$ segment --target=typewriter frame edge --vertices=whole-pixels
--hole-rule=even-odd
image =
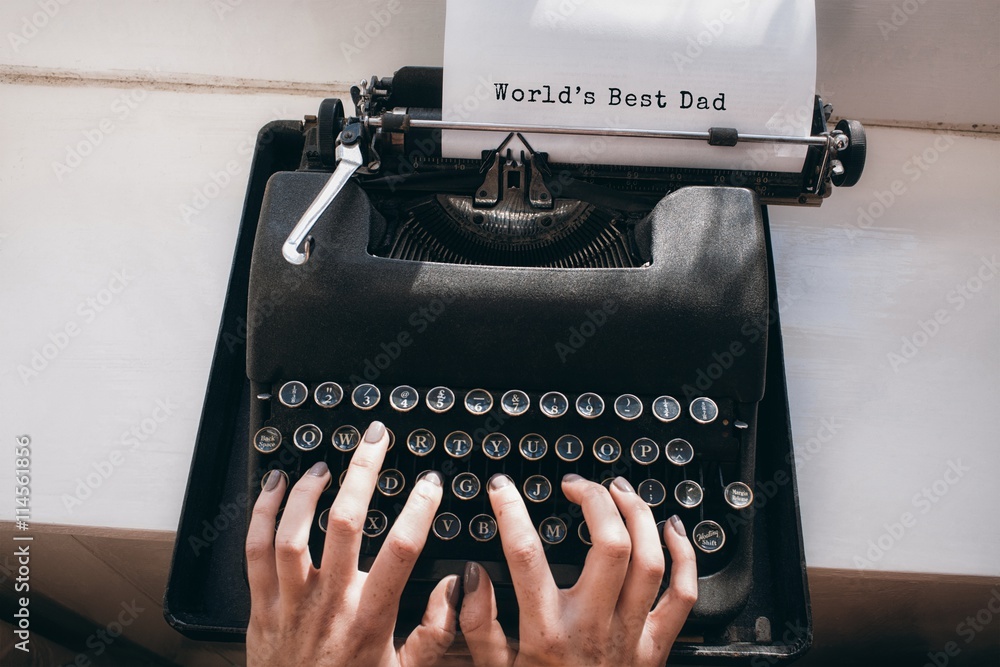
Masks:
[[[176,631],[195,640],[232,642],[245,641],[245,623],[206,622],[196,609],[186,605],[191,599],[191,579],[204,583],[211,573],[204,567],[209,558],[193,560],[204,569],[193,578],[187,570],[191,563],[190,549],[183,548],[181,536],[193,537],[192,527],[211,516],[213,507],[222,505],[218,502],[204,503],[207,494],[224,501],[225,485],[207,484],[206,466],[211,466],[214,473],[231,471],[230,465],[232,432],[241,432],[235,422],[240,406],[239,397],[249,385],[246,375],[245,337],[235,351],[224,342],[241,316],[246,321],[247,305],[246,300],[250,258],[266,182],[275,172],[298,169],[305,139],[300,121],[274,121],[263,126],[258,135],[226,295],[183,503],[163,603],[164,618]],[[769,294],[775,317],[770,326],[766,378],[772,394],[779,388],[782,400],[770,408],[783,413],[782,433],[788,444],[787,450],[771,451],[769,458],[785,456],[792,494],[782,493],[783,503],[791,503],[795,531],[794,540],[785,540],[782,546],[797,554],[801,569],[801,588],[802,612],[806,631],[793,642],[774,641],[766,646],[745,642],[729,645],[746,650],[727,649],[718,647],[702,648],[692,642],[672,651],[671,657],[678,664],[702,664],[706,661],[721,661],[731,664],[747,664],[761,657],[772,662],[790,662],[802,656],[813,644],[812,620],[790,422],[769,220],[766,204],[762,206],[769,276]],[[248,503],[233,524],[243,527]],[[232,391],[233,383],[241,378],[239,392]],[[245,480],[242,468],[236,472],[240,483]],[[788,650],[774,651],[779,646]],[[205,419],[211,410],[212,419]]]

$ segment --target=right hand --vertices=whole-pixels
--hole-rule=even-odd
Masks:
[[[490,480],[488,489],[520,611],[520,639],[517,648],[510,644],[498,620],[493,586],[485,570],[475,562],[467,564],[459,623],[477,667],[499,667],[547,665],[661,667],[697,598],[697,575],[695,555],[678,516],[667,522],[663,535],[672,560],[670,586],[656,602],[666,565],[652,512],[623,477],[616,478],[610,489],[574,474],[563,477],[562,490],[569,500],[581,505],[593,541],[579,580],[571,589],[557,589],[539,537],[517,490],[508,477],[499,473]]]

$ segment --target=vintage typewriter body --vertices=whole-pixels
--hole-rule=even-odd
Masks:
[[[624,475],[651,506],[658,522],[679,513],[699,556],[699,599],[675,656],[714,659],[794,655],[809,645],[809,631],[781,639],[787,621],[809,625],[783,379],[764,204],[818,205],[835,185],[856,183],[864,163],[864,130],[848,120],[827,131],[828,112],[818,100],[804,170],[793,174],[550,163],[528,143],[532,128],[467,126],[508,131],[500,146],[485,146],[481,161],[441,158],[440,132],[464,125],[440,121],[441,70],[403,67],[390,78],[374,78],[355,89],[353,115],[332,99],[302,125],[299,168],[271,174],[262,198],[249,273],[244,434],[246,505],[251,505],[268,470],[281,469],[293,484],[318,459],[328,461],[334,477],[319,510],[330,507],[354,448],[371,420],[384,421],[393,438],[365,526],[361,566],[370,564],[420,472],[434,468],[446,476],[444,500],[401,607],[401,632],[418,621],[429,590],[444,574],[460,572],[468,559],[482,562],[496,582],[502,620],[515,633],[517,609],[485,486],[492,473],[506,472],[522,491],[560,586],[575,582],[590,544],[582,512],[563,497],[559,480],[570,471],[602,483]],[[717,151],[741,141],[769,141],[714,127],[704,133],[633,133],[653,141],[704,141]],[[755,498],[761,474],[771,481],[777,468],[786,471],[779,498]],[[315,560],[321,555],[325,514],[319,514],[310,543]],[[564,130],[573,134],[631,133],[627,130]],[[780,507],[787,519],[764,521]]]

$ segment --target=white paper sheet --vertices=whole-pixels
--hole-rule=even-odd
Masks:
[[[707,131],[711,127],[732,127],[745,134],[809,136],[812,115],[816,64],[815,8],[812,0],[447,0],[442,117],[446,120],[565,125],[576,127]],[[760,171],[800,171],[805,153],[804,146],[747,143],[733,147],[712,147],[701,141],[567,136],[526,134],[534,150],[549,152],[551,162],[592,163],[712,168],[739,168]],[[479,158],[482,150],[496,147],[506,134],[445,130],[442,149],[446,157]]]

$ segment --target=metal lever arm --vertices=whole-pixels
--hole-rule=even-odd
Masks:
[[[360,143],[357,138],[350,144],[342,143],[336,148],[337,167],[323,188],[301,217],[282,246],[282,254],[287,261],[296,265],[301,265],[309,259],[311,247],[311,238],[309,234],[319,218],[338,195],[350,178],[363,163],[363,158]]]

